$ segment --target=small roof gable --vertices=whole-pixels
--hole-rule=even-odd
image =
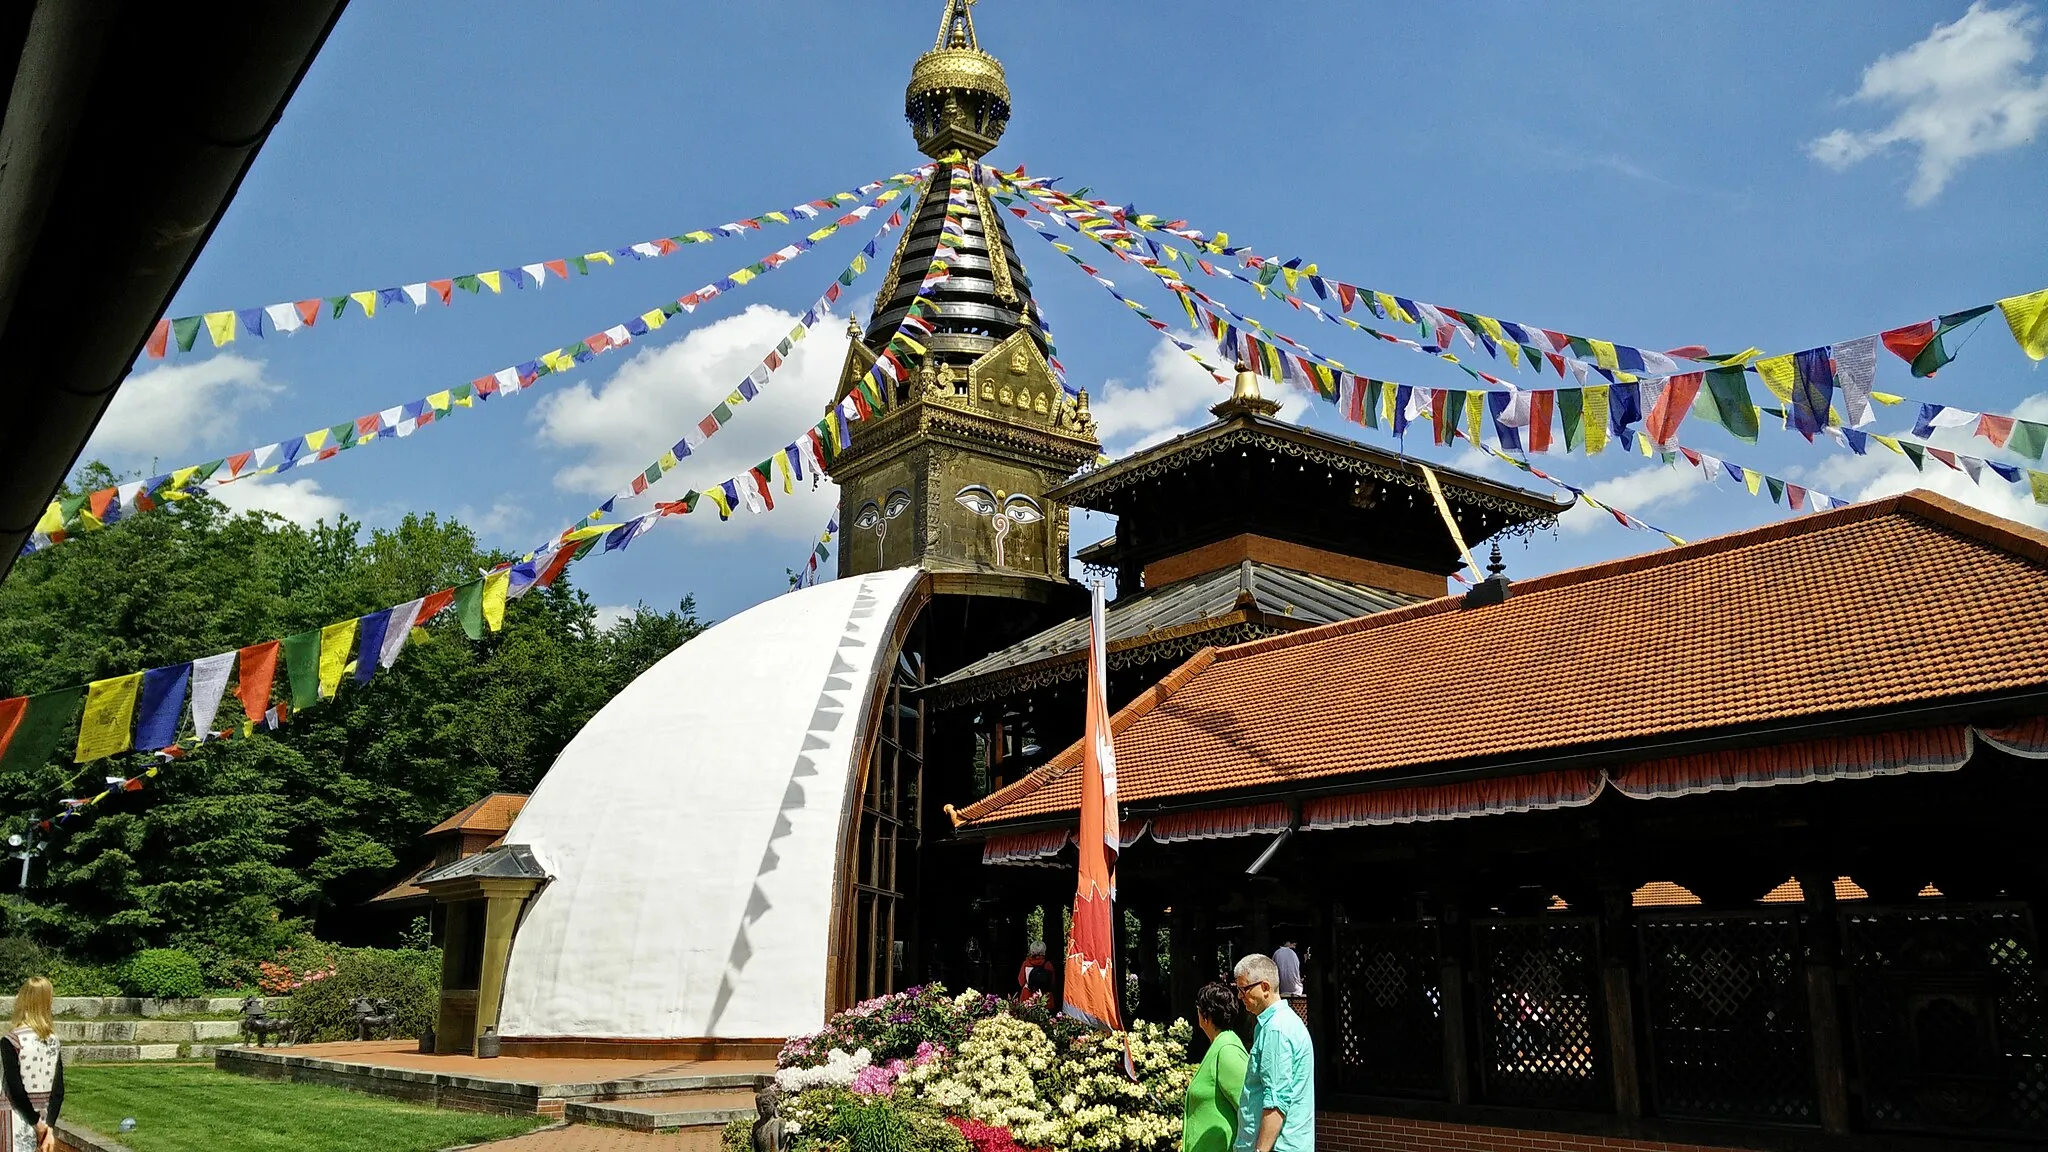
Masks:
[[[1921,490],[1642,555],[1518,582],[1504,604],[1467,610],[1456,596],[1197,655],[1113,717],[1120,799],[1129,802],[1228,792],[1281,790],[1324,779],[1458,764],[1473,767],[1567,749],[1617,748],[1662,737],[1828,715],[1867,715],[1913,702],[1983,698],[2048,684],[2048,534]],[[968,825],[1042,817],[1077,807],[1081,750],[1078,743],[1014,784],[956,813]]]
[[[528,799],[525,794],[493,792],[475,801],[428,831],[425,835],[430,836],[451,832],[488,833],[501,836],[509,829]]]
[[[527,845],[517,844],[499,846],[430,870],[417,877],[413,883],[430,891],[434,885],[460,879],[527,879],[544,880],[550,878]]]

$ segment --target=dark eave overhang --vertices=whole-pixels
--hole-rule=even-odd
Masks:
[[[1734,726],[1704,731],[1551,750],[1526,756],[1455,762],[1317,780],[1313,785],[1291,786],[1268,785],[1204,792],[1200,796],[1119,803],[1120,816],[1127,820],[1178,812],[1274,801],[1298,802],[1325,796],[1448,784],[1569,769],[1608,767],[1665,758],[1837,737],[1965,723],[2004,724],[2048,713],[2048,688],[2033,688],[2013,692]],[[1073,825],[1076,816],[1070,811],[1009,821],[985,820],[953,829],[953,840],[972,840]]]
[[[113,4],[81,0],[19,0],[0,21],[0,67],[14,66],[0,131],[0,361],[17,367],[0,387],[0,575],[4,577],[204,244],[342,11],[346,0],[222,0],[216,3]]]

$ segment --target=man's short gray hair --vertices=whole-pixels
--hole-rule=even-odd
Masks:
[[[1233,970],[1233,976],[1240,981],[1247,981],[1254,984],[1262,982],[1269,984],[1277,990],[1279,978],[1278,964],[1267,954],[1250,954],[1239,960]]]
[[[1028,956],[1032,957],[1043,958],[1047,956],[1047,946],[1045,942],[1041,941],[1034,941],[1030,943],[1028,950]]]

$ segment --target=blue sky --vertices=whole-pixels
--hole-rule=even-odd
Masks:
[[[1271,254],[1307,256],[1332,276],[1448,306],[1655,349],[1694,343],[1786,353],[2048,285],[2047,14],[2008,3],[1461,4],[1135,2],[1105,7],[1066,0],[985,0],[975,12],[983,44],[1005,61],[1017,113],[993,160],[1217,231]],[[173,305],[177,315],[395,285],[622,246],[788,206],[920,163],[901,117],[902,85],[937,24],[938,2],[655,5],[353,1]],[[733,385],[873,232],[866,224],[631,347],[402,441],[385,441],[284,478],[227,486],[223,497],[302,518],[345,511],[376,525],[420,509],[462,516],[507,549],[542,541],[648,462]],[[533,289],[321,323],[313,330],[141,366],[88,452],[124,468],[177,467],[335,423],[472,379],[617,323],[747,264],[802,233],[784,228]],[[602,605],[670,605],[688,592],[718,618],[779,592],[831,508],[821,491],[758,517],[672,519],[627,551],[578,564],[578,581]],[[1015,228],[1073,382],[1091,388],[1112,451],[1201,422],[1217,391],[1075,269]],[[1785,515],[1761,498],[1615,452],[1543,460],[1545,468],[1692,539]],[[709,445],[655,492],[713,484],[789,441],[830,399],[843,314]],[[2048,416],[2048,384],[1993,316],[1937,380],[1914,381],[1886,354],[1878,387],[1974,409]],[[1754,446],[1688,421],[1686,444],[1850,498],[1912,486],[1911,467],[1767,429]],[[1290,312],[1226,285],[1207,291],[1366,374],[1424,386],[1463,387],[1456,368]],[[1507,549],[1519,576],[1663,546],[1661,538],[1574,513],[1556,535]],[[1948,493],[2043,522],[2021,492],[1929,475]],[[1179,311],[1125,268],[1104,269],[1166,317]],[[1330,409],[1295,404],[1301,419],[1337,428]],[[1408,449],[1436,460],[1469,461],[1411,438]],[[1904,408],[1887,411],[1877,431],[1909,429]],[[1076,525],[1077,545],[1108,530]]]

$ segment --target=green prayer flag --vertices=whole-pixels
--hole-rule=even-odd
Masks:
[[[329,429],[330,440],[329,446],[341,448],[353,447],[356,435],[356,427],[353,422],[345,422],[334,426]]]
[[[1784,491],[1784,481],[1776,477],[1766,475],[1765,481],[1772,499],[1774,503],[1782,503]]]
[[[330,317],[335,320],[342,317],[350,300],[349,296],[345,294],[340,296],[325,298],[330,308]]]
[[[187,352],[192,350],[204,319],[199,316],[172,319],[172,328],[179,350]]]
[[[459,621],[466,635],[472,640],[482,640],[485,634],[485,622],[483,616],[483,579],[477,579],[457,587],[454,603]]]
[[[648,467],[643,474],[643,478],[651,485],[661,479],[662,475],[661,465],[657,463]]]
[[[480,279],[475,275],[458,275],[453,278],[453,285],[473,294],[479,293],[482,285]]]
[[[282,639],[282,649],[285,657],[291,696],[290,703],[293,710],[301,710],[319,702],[319,672],[321,633],[318,628]]]
[[[2044,448],[2048,448],[2048,425],[2025,420],[2016,420],[2006,443],[2006,448],[2028,459],[2039,461],[2042,457]]]
[[[2048,473],[2034,470],[2027,470],[2033,499],[2037,504],[2048,505]]]
[[[711,416],[721,428],[732,419],[733,413],[728,403],[722,401],[712,409]]]
[[[1705,373],[1706,387],[1699,392],[1694,408],[1695,413],[1726,430],[1732,435],[1748,443],[1755,443],[1758,438],[1758,410],[1751,397],[1746,373],[1741,367],[1713,369]]]
[[[1557,405],[1561,420],[1564,440],[1568,452],[1578,451],[1583,437],[1584,411],[1583,388],[1570,388],[1557,390]]]
[[[1596,352],[1590,343],[1582,337],[1576,336],[1567,336],[1568,346],[1577,358],[1590,360],[1596,356]]]
[[[584,275],[588,275],[588,262],[583,256],[574,256],[568,258],[568,262],[575,266],[579,274]]]
[[[11,738],[0,752],[0,774],[38,768],[48,761],[68,728],[77,716],[87,686],[80,685],[28,697]]]
[[[1912,462],[1918,470],[1924,470],[1924,463],[1925,451],[1923,446],[1915,442],[1901,440],[1900,445],[1904,453]]]
[[[1440,444],[1453,444],[1466,406],[1466,391],[1445,389],[1444,394],[1443,410],[1445,427],[1439,429],[1437,439]]]
[[[1369,379],[1365,381],[1367,393],[1363,411],[1365,427],[1376,429],[1380,427],[1379,423],[1383,392],[1383,381]]]

